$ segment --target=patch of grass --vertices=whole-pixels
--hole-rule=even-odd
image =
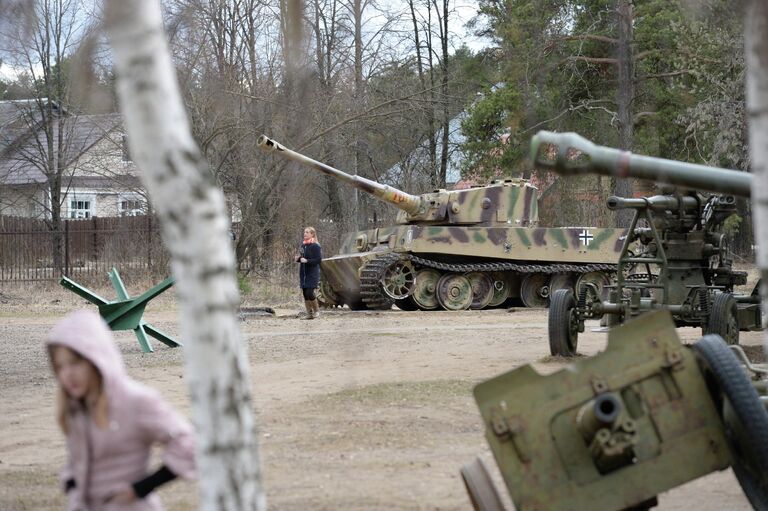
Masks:
[[[251,280],[245,275],[239,272],[237,275],[238,288],[242,298],[245,296],[250,295],[253,290],[253,285]]]
[[[252,274],[239,277],[239,284],[241,291],[241,305],[248,306],[292,307],[296,307],[302,302],[301,293],[298,287],[298,281],[296,275],[289,275],[283,272],[275,272],[267,274]],[[247,292],[242,289],[247,286]]]
[[[380,456],[382,452],[432,450],[436,442],[457,435],[481,435],[476,412],[470,404],[472,382],[460,380],[436,380],[417,382],[389,383],[363,386],[316,397],[281,409],[280,419],[291,425],[283,431],[277,441],[294,451],[304,453],[357,453],[363,456]],[[312,435],[306,435],[306,424],[312,424]]]
[[[567,364],[573,362],[578,359],[586,357],[584,355],[577,352],[574,356],[570,357],[563,356],[557,355],[551,355],[545,356],[537,360],[537,362],[542,363],[550,363]]]
[[[380,406],[392,403],[405,401],[414,404],[432,403],[446,399],[471,395],[472,382],[464,380],[436,380],[432,381],[384,383],[343,390],[317,398],[312,401],[322,407],[331,406],[335,403],[342,403],[352,401],[356,401],[361,404],[373,406]]]

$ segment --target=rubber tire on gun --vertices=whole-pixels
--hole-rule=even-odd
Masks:
[[[763,405],[757,392],[746,375],[742,366],[721,337],[717,335],[706,335],[692,347],[696,355],[710,393],[723,420],[734,460],[733,470],[746,496],[754,508],[760,510],[768,510],[768,414]],[[728,406],[733,414],[725,413]]]
[[[502,501],[482,459],[477,456],[474,461],[465,465],[461,468],[460,473],[471,502],[475,511],[506,511]]]
[[[736,345],[739,343],[738,305],[736,300],[731,293],[717,293],[713,301],[708,324],[708,334],[718,334],[727,344]]]
[[[575,301],[573,293],[570,289],[558,289],[551,297],[548,318],[549,345],[551,355],[556,356],[572,357],[576,355],[578,340],[578,324],[575,314]]]

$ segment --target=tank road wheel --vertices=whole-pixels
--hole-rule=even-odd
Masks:
[[[442,274],[438,270],[427,268],[418,270],[415,277],[415,281],[413,293],[409,298],[413,301],[418,308],[422,310],[433,310],[438,308],[439,304],[436,293],[437,288],[437,284]]]
[[[493,284],[491,280],[485,273],[479,272],[471,272],[464,275],[470,281],[472,292],[472,301],[470,305],[470,309],[476,310],[485,308],[490,302],[494,295]]]
[[[726,430],[726,434],[734,460],[732,468],[744,492],[754,509],[768,509],[768,414],[757,393],[738,360],[722,339],[716,335],[707,335],[692,346],[693,350],[696,354],[710,393],[722,417]]]
[[[576,279],[574,275],[566,273],[562,273],[560,274],[555,274],[551,276],[549,285],[550,289],[550,296],[554,295],[556,290],[565,289],[569,289],[575,292],[575,283]]]
[[[576,354],[579,329],[579,323],[575,308],[576,305],[573,291],[569,289],[557,289],[551,297],[548,319],[549,343],[551,355],[556,356],[572,357]]]
[[[398,260],[384,270],[384,273],[381,279],[381,285],[385,294],[394,300],[401,300],[409,296],[413,290],[415,279],[415,271],[411,262],[407,260]]]
[[[488,304],[488,307],[496,307],[501,305],[506,301],[510,294],[510,285],[504,274],[500,272],[494,272],[489,275],[492,282],[493,294],[491,299]]]
[[[710,334],[718,334],[727,344],[734,345],[739,344],[738,306],[735,298],[729,293],[719,293],[715,295],[710,313],[707,332]]]
[[[583,284],[588,283],[593,283],[599,291],[599,296],[593,298],[601,300],[605,300],[607,296],[607,291],[606,286],[611,285],[611,280],[607,274],[599,271],[595,271],[581,274],[576,281],[576,293],[579,293]]]
[[[472,288],[470,280],[463,275],[455,273],[446,273],[440,279],[437,284],[436,293],[439,304],[446,310],[455,311],[469,309],[473,299]]]
[[[505,510],[500,497],[491,477],[485,465],[478,456],[474,461],[465,465],[461,468],[460,473],[471,502],[475,511],[503,511]]]
[[[525,276],[521,284],[520,295],[524,305],[530,308],[541,308],[547,306],[549,297],[549,275],[540,273],[534,273]]]

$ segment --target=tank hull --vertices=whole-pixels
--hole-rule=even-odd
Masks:
[[[338,255],[323,260],[321,265],[323,276],[322,296],[327,305],[347,305],[353,308],[388,308],[394,303],[405,309],[443,309],[482,308],[501,305],[509,300],[520,298],[525,306],[546,306],[550,288],[573,287],[585,274],[609,284],[627,229],[580,227],[552,228],[397,225],[352,233],[346,237]],[[414,287],[420,292],[412,298],[390,290],[399,288],[392,280],[409,278],[413,275]],[[455,296],[466,292],[466,283],[459,277],[468,275],[475,296],[472,304],[466,306],[465,297]],[[495,297],[486,302],[478,294],[488,293],[489,284],[495,291]],[[435,293],[439,306],[435,308],[430,293]],[[432,284],[419,283],[420,274],[422,279],[433,280]],[[446,281],[440,288],[437,281],[444,276]],[[394,272],[387,270],[393,266],[400,265]],[[370,265],[378,266],[375,273]]]

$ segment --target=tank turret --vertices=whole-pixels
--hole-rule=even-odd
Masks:
[[[264,151],[296,162],[327,175],[400,209],[396,224],[351,233],[342,240],[339,254],[323,260],[320,292],[325,305],[346,305],[355,309],[388,309],[393,303],[405,310],[428,310],[442,308],[448,310],[479,309],[517,302],[529,307],[546,307],[552,290],[573,287],[587,281],[599,288],[609,283],[626,230],[585,227],[539,228],[537,189],[524,179],[506,179],[462,190],[440,190],[414,195],[374,181],[346,173],[294,151],[263,135],[257,143]]]

